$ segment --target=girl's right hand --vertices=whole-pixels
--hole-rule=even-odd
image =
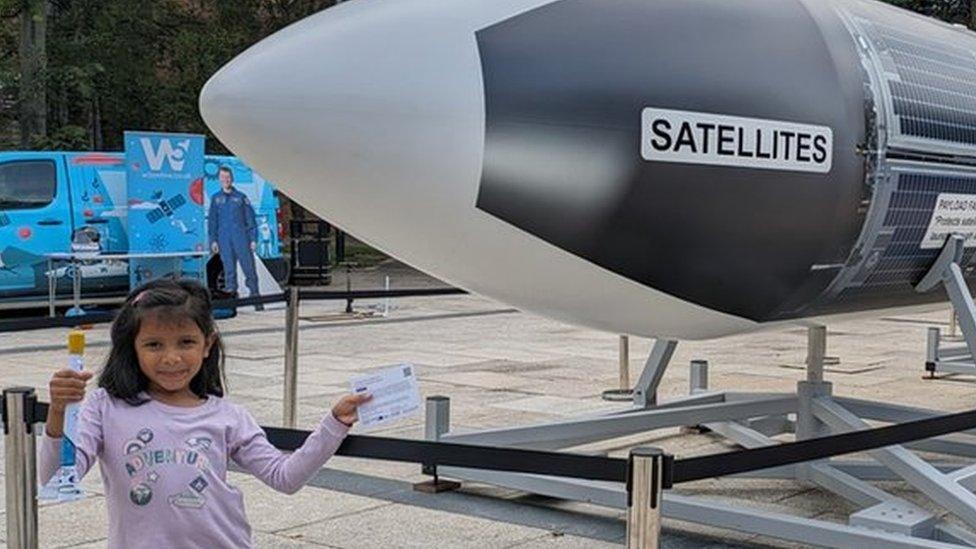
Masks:
[[[52,377],[49,383],[50,405],[46,426],[46,431],[49,436],[56,438],[63,436],[63,426],[65,409],[68,404],[84,400],[86,383],[92,378],[93,372],[89,371],[77,372],[70,369],[63,369],[56,372]]]
[[[56,372],[52,377],[49,383],[50,401],[50,408],[54,410],[63,411],[67,404],[82,401],[85,395],[85,388],[88,381],[94,374],[90,371],[77,372],[70,369],[63,369]]]

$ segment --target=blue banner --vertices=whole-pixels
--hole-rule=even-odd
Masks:
[[[130,261],[130,285],[134,287],[153,279],[166,276],[196,277],[205,283],[205,271],[206,257],[178,256],[179,252],[206,252],[207,244],[204,203],[204,163],[205,137],[200,135],[147,132],[125,132],[125,154],[127,170],[129,253],[134,254],[151,254],[158,257],[146,258],[135,258]]]

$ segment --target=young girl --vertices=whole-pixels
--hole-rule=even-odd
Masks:
[[[79,421],[76,460],[79,473],[84,476],[98,458],[105,489],[109,518],[108,546],[112,548],[251,548],[251,531],[245,516],[242,493],[227,482],[227,467],[230,460],[276,490],[292,494],[304,485],[334,453],[357,418],[357,407],[369,398],[349,395],[342,397],[298,451],[286,455],[271,445],[248,411],[223,399],[222,346],[211,312],[208,290],[194,282],[158,280],[130,293],[111,328],[112,349],[98,380],[98,387],[83,403]],[[45,483],[58,468],[65,405],[82,400],[90,372],[77,373],[67,369],[55,373],[50,382],[51,403],[40,455],[40,482]]]

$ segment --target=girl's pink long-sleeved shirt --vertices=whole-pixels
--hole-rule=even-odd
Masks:
[[[227,482],[227,468],[230,460],[278,491],[293,493],[303,486],[335,452],[349,429],[329,413],[300,449],[288,455],[272,446],[252,416],[241,406],[213,396],[197,407],[176,407],[152,400],[140,406],[132,406],[97,388],[82,404],[76,444],[76,463],[82,477],[98,459],[106,494],[109,518],[108,546],[113,549],[174,547],[185,548],[251,548],[251,530],[245,515],[243,494]],[[51,478],[58,468],[61,439],[44,435],[40,450],[39,473],[42,484]]]

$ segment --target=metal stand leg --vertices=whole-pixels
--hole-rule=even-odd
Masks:
[[[83,309],[81,307],[81,299],[82,279],[81,266],[80,261],[73,258],[70,264],[72,266],[73,298],[73,306],[66,314],[66,316],[79,316],[85,314]]]
[[[34,400],[34,389],[21,387],[7,389],[3,390],[4,423],[6,514],[6,539],[8,548],[27,549],[36,549],[38,545],[36,462],[36,453],[33,427],[29,419]]]
[[[432,396],[427,398],[425,412],[425,440],[434,441],[440,440],[441,436],[447,433],[450,427],[450,401],[448,397],[440,396]],[[439,478],[437,467],[432,465],[423,465],[422,473],[434,476],[432,480],[414,484],[412,489],[426,493],[437,493],[459,489],[461,485],[457,482],[445,480]]]
[[[297,406],[297,378],[298,356],[298,332],[300,299],[299,288],[292,285],[289,289],[286,311],[285,348],[284,367],[283,423],[286,428],[294,428],[296,424]]]
[[[933,343],[931,331],[927,345],[926,369],[933,378],[936,372],[976,374],[976,307],[960,267],[964,250],[964,238],[954,234],[947,241],[936,261],[928,272],[916,286],[916,292],[927,292],[942,284],[951,301],[958,324],[966,346],[940,348],[938,341]]]
[[[627,504],[628,510],[627,533],[627,549],[658,549],[660,541],[661,521],[661,512],[663,504],[664,472],[665,456],[659,448],[634,448],[629,455],[629,471],[627,487]]]
[[[56,279],[52,259],[48,257],[47,262],[48,286],[49,317],[54,318],[56,314],[55,310],[56,294]]]
[[[657,404],[657,389],[677,346],[677,341],[671,340],[659,339],[655,342],[640,378],[634,387],[634,405],[639,407],[648,408]]]

